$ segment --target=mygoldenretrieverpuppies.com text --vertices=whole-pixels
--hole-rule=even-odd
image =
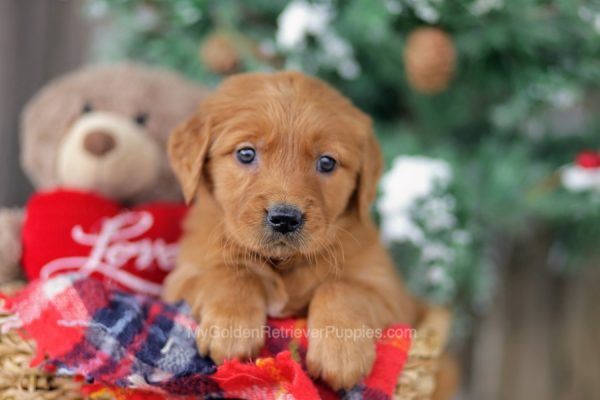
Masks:
[[[309,340],[313,338],[333,338],[345,340],[380,339],[384,337],[389,339],[400,338],[414,338],[416,335],[416,330],[402,327],[386,329],[376,329],[365,326],[346,328],[331,325],[319,328],[311,328],[307,327],[299,328],[287,328],[283,329],[266,325],[262,329],[254,328],[232,327],[225,328],[216,326],[198,328],[189,332],[196,338],[223,338],[246,339],[263,337],[273,339],[299,339],[306,336]]]

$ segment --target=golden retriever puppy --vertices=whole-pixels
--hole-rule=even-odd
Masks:
[[[170,159],[188,201],[197,199],[187,218],[177,267],[166,280],[164,296],[169,301],[186,299],[200,325],[197,341],[200,352],[219,362],[226,358],[255,356],[264,342],[263,329],[268,315],[275,317],[307,315],[310,335],[306,365],[313,376],[322,378],[335,389],[351,387],[370,372],[375,356],[375,331],[394,323],[414,323],[416,306],[404,287],[378,237],[378,233],[369,213],[382,167],[382,157],[372,129],[371,120],[338,92],[321,81],[296,72],[282,72],[270,74],[252,73],[234,76],[224,81],[218,90],[204,101],[196,114],[172,133],[169,144]]]

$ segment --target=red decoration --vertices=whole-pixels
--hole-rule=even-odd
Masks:
[[[159,295],[162,282],[170,270],[174,268],[178,240],[181,234],[181,222],[187,210],[184,205],[163,203],[145,204],[127,210],[111,200],[93,193],[59,190],[34,195],[28,203],[23,231],[23,266],[29,279],[53,276],[61,273],[79,271],[101,279],[119,288],[134,292]]]
[[[600,168],[600,152],[589,151],[584,151],[579,153],[576,158],[576,163],[579,167],[587,169],[591,169]]]

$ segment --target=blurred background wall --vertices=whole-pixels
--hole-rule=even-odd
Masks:
[[[0,6],[0,206],[14,206],[24,202],[31,190],[27,179],[23,176],[18,159],[19,152],[18,147],[19,114],[26,101],[42,86],[50,79],[81,64],[88,53],[90,22],[84,21],[81,11],[81,2],[76,0],[63,1],[27,0],[1,0]]]
[[[600,291],[596,290],[600,282],[600,259],[592,258],[585,262],[580,273],[566,276],[552,272],[551,265],[553,234],[542,226],[537,226],[524,238],[515,242],[508,238],[498,246],[503,255],[498,264],[497,281],[490,308],[480,320],[465,348],[461,352],[464,375],[462,399],[516,400],[543,399],[553,400],[600,399],[600,346],[597,339],[600,335]]]

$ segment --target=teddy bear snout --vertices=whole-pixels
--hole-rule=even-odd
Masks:
[[[112,134],[106,131],[101,130],[97,130],[88,133],[85,138],[83,142],[83,146],[86,151],[91,154],[96,156],[101,157],[110,152],[115,146],[116,142]]]
[[[93,111],[79,117],[66,132],[57,153],[56,165],[58,182],[64,186],[77,189],[98,191],[112,198],[125,200],[140,195],[149,190],[156,181],[161,171],[161,143],[148,134],[146,130],[133,120],[129,115],[103,111]]]

